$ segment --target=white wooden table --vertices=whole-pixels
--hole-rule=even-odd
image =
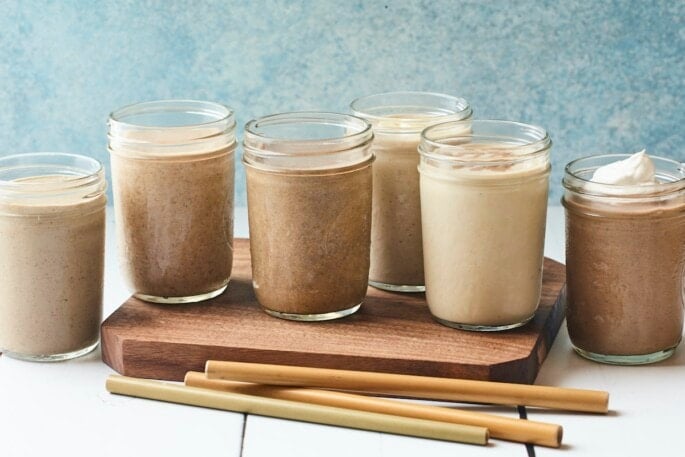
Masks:
[[[67,362],[46,364],[23,362],[0,356],[0,457],[68,455],[72,457],[89,456],[143,456],[186,457],[196,455],[262,457],[380,456],[395,457],[474,455],[500,456],[553,455],[685,455],[685,442],[681,434],[685,426],[685,352],[681,347],[669,361],[646,367],[619,367],[602,365],[583,360],[572,352],[564,325],[536,381],[540,384],[609,390],[612,414],[605,416],[561,413],[527,408],[527,418],[559,423],[564,426],[564,446],[559,450],[492,440],[490,446],[482,447],[354,430],[176,405],[112,395],[105,391],[104,381],[113,371],[101,362],[99,350],[83,358]],[[116,263],[113,223],[110,216],[108,230],[105,305],[105,317],[113,312],[128,296]],[[546,256],[564,262],[563,209],[551,206],[548,217]],[[469,405],[459,406],[518,417],[516,408]],[[238,208],[236,216],[236,237],[248,236],[246,211]]]

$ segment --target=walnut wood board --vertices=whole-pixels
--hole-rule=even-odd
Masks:
[[[367,297],[358,313],[339,320],[314,323],[294,322],[271,317],[260,309],[252,289],[249,240],[238,238],[235,242],[233,275],[227,291],[217,298],[197,304],[171,305],[150,304],[131,297],[102,324],[102,359],[119,373],[130,376],[180,381],[188,370],[202,371],[207,359],[294,365],[526,383],[534,381],[564,318],[565,266],[545,258],[541,303],[533,320],[522,328],[501,332],[469,332],[449,328],[432,321],[423,294],[388,293],[369,287]]]

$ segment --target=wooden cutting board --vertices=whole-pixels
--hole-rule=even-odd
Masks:
[[[252,291],[249,240],[237,239],[235,243],[233,276],[226,292],[217,298],[197,304],[171,305],[150,304],[131,297],[102,324],[102,353],[104,362],[123,375],[180,381],[188,370],[202,371],[207,359],[282,364],[527,383],[534,381],[564,317],[565,266],[545,258],[541,304],[534,319],[523,328],[502,332],[468,332],[449,328],[432,321],[423,294],[388,293],[369,287],[367,298],[358,313],[340,320],[315,323],[292,322],[268,316],[260,308]]]

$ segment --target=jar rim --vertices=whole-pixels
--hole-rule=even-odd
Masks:
[[[319,156],[343,151],[359,147],[371,141],[373,137],[371,125],[363,119],[352,115],[330,112],[303,111],[299,112],[288,112],[268,115],[249,121],[245,126],[243,142],[244,152],[248,155],[254,154],[264,157],[298,157]],[[288,126],[309,125],[345,128],[355,127],[354,131],[340,135],[330,135],[307,138],[301,136],[271,135],[260,129]]]
[[[548,151],[552,147],[552,142],[547,131],[543,128],[535,125],[516,121],[493,119],[478,120],[450,121],[431,125],[422,131],[420,144],[418,150],[422,156],[435,160],[472,166],[488,166],[518,163],[526,161]],[[509,145],[508,150],[518,152],[504,157],[497,155],[489,157],[480,155],[473,157],[464,154],[473,150],[465,145],[492,143]],[[506,134],[493,132],[497,127],[513,130]],[[477,143],[464,141],[476,139]],[[442,131],[444,136],[439,136]],[[526,135],[531,138],[528,141]]]
[[[227,106],[216,102],[187,99],[162,99],[135,103],[124,106],[113,111],[109,115],[109,121],[111,125],[126,128],[144,130],[159,130],[200,127],[205,128],[229,122],[229,127],[235,125],[234,110]],[[210,117],[209,121],[184,123],[180,125],[149,125],[127,121],[127,118],[138,116],[161,114],[166,113],[183,113]]]
[[[341,141],[350,141],[357,138],[364,139],[371,131],[371,125],[363,119],[354,115],[331,112],[307,111],[299,111],[297,112],[286,112],[267,115],[248,121],[245,125],[245,140],[249,137],[269,143],[273,142],[284,143],[333,143]],[[263,128],[288,124],[315,124],[344,127],[357,127],[357,131],[344,135],[319,138],[298,138],[268,135],[258,129]]]
[[[628,197],[639,197],[648,198],[677,191],[685,188],[685,164],[669,158],[649,154],[649,158],[654,162],[668,166],[672,166],[675,171],[682,175],[671,181],[648,184],[638,186],[632,185],[601,183],[595,182],[580,175],[580,173],[596,169],[599,167],[586,167],[574,170],[574,167],[578,167],[591,160],[613,159],[610,163],[630,157],[631,153],[608,153],[604,154],[588,155],[573,160],[564,166],[564,176],[561,183],[566,189],[593,196]]]
[[[353,100],[349,106],[353,114],[366,120],[372,124],[376,132],[383,133],[421,133],[428,123],[463,120],[470,118],[473,112],[471,107],[467,100],[463,98],[443,93],[426,91],[392,91],[362,96]],[[402,126],[396,127],[384,127],[380,124],[384,121],[395,120],[404,121]],[[419,118],[412,118],[406,111],[412,111],[416,114],[435,114]]]
[[[0,157],[0,190],[7,192],[24,193],[46,193],[58,191],[66,191],[86,187],[104,179],[104,166],[100,161],[94,158],[78,154],[59,152],[30,152],[32,153],[14,154]],[[39,183],[4,179],[2,174],[11,170],[26,169],[39,169],[39,167],[50,167],[63,171],[57,175],[66,177],[65,178],[47,183],[43,182]],[[60,160],[64,162],[72,162],[72,164],[60,163]],[[40,176],[41,174],[29,175],[32,176]]]

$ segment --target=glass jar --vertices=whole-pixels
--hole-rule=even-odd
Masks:
[[[425,292],[422,246],[418,164],[419,160],[418,147],[422,130],[431,125],[442,122],[463,120],[471,118],[472,110],[464,99],[442,94],[423,92],[390,92],[363,97],[352,102],[351,107],[353,113],[371,123],[374,133],[372,151],[377,158],[373,166],[374,184],[372,214],[370,285],[382,289],[401,292]]]
[[[111,154],[113,186],[119,256],[125,280],[135,296],[143,300],[158,303],[187,303],[210,299],[220,294],[226,289],[232,271],[235,126],[233,112],[223,105],[199,101],[167,100],[142,103],[124,107],[112,113],[109,120],[109,150]]]
[[[0,352],[7,356],[34,361],[54,361],[70,359],[90,352],[98,345],[102,310],[105,230],[106,182],[102,164],[88,157],[61,153],[32,153],[0,157]]]
[[[248,122],[245,129],[243,162],[246,169],[249,224],[254,291],[261,306],[270,315],[291,320],[316,321],[339,318],[354,313],[360,306],[367,291],[370,241],[373,155],[369,147],[373,136],[370,125],[361,119],[348,115],[329,113],[303,112],[272,115]]]
[[[515,122],[487,120],[437,124],[424,130],[420,146],[420,181],[426,297],[431,312],[436,320],[445,325],[462,329],[487,331],[511,329],[523,325],[533,317],[540,299],[550,163],[551,140],[542,128]]]
[[[628,186],[596,183],[589,181],[597,168],[627,158],[627,153],[587,157],[573,161],[566,166],[563,182],[565,191],[562,202],[566,209],[567,325],[570,339],[576,352],[589,359],[600,362],[627,365],[652,363],[670,357],[682,338],[683,323],[685,259],[685,165],[672,160],[651,156],[659,183],[637,186]]]

